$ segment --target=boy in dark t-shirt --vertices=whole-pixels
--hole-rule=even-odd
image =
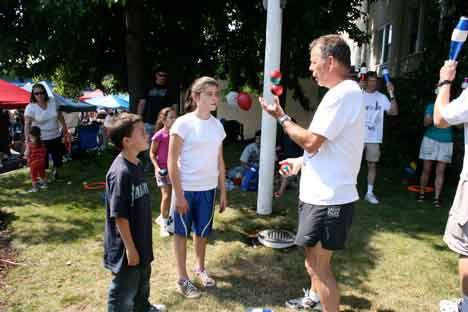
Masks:
[[[151,265],[153,260],[152,241],[152,222],[149,189],[144,177],[143,169],[137,157],[139,153],[148,149],[148,136],[144,129],[144,125],[140,117],[134,114],[124,113],[113,119],[109,127],[109,138],[121,152],[114,160],[106,175],[106,218],[104,248],[104,267],[110,270],[113,275],[108,295],[108,311],[136,311],[140,312],[157,311],[164,311],[165,307],[161,305],[153,305],[149,304]]]

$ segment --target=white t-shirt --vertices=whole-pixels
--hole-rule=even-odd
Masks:
[[[38,126],[41,130],[41,140],[49,140],[57,138],[61,135],[59,127],[58,119],[58,106],[53,98],[49,98],[46,110],[42,109],[37,103],[29,103],[26,107],[24,115],[32,119],[32,126]]]
[[[338,205],[350,203],[359,199],[356,183],[362,156],[364,141],[364,130],[365,110],[362,98],[362,92],[358,84],[351,80],[345,80],[329,90],[321,101],[310,125],[309,131],[326,137],[326,139],[316,153],[312,155],[304,151],[303,164],[300,186],[300,200],[306,203],[316,205]]]
[[[258,146],[255,142],[253,142],[245,147],[241,155],[240,160],[240,161],[244,162],[248,164],[257,164],[257,166],[259,162],[260,150]]]
[[[177,119],[172,126],[170,132],[171,135],[176,134],[183,139],[182,147],[180,157],[178,161],[178,166],[180,173],[181,184],[184,191],[204,191],[213,189],[217,187],[219,172],[218,165],[219,151],[226,134],[220,121],[212,116],[206,120],[200,119],[193,112],[182,116]]]
[[[460,96],[440,111],[443,118],[451,125],[464,124],[464,136],[465,152],[464,156],[463,167],[460,177],[460,179],[465,181],[468,180],[468,89],[465,89]]]
[[[365,143],[382,143],[383,135],[384,111],[389,111],[391,104],[387,97],[387,96],[377,91],[372,93],[364,92],[363,93],[363,98],[366,111],[365,127],[366,131],[365,139]]]

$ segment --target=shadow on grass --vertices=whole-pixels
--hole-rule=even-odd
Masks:
[[[3,211],[5,210],[0,209],[0,231],[7,229],[8,226],[14,221],[18,219],[18,218],[14,213]]]
[[[219,302],[227,305],[240,302],[245,306],[256,306],[266,304],[283,305],[286,299],[301,296],[301,288],[308,287],[309,281],[303,265],[304,258],[302,250],[298,248],[289,249],[286,252],[264,248],[257,250],[250,249],[244,240],[246,235],[268,228],[281,228],[295,230],[297,223],[297,193],[289,190],[281,200],[275,200],[272,215],[265,217],[258,216],[255,211],[256,203],[256,193],[242,193],[236,190],[228,194],[229,204],[232,214],[215,218],[216,234],[212,241],[233,242],[242,242],[235,250],[235,254],[223,256],[210,266],[223,268],[223,272],[216,275],[221,284],[227,286],[209,291]],[[7,207],[13,207],[8,212],[11,218],[16,218],[16,210],[26,209],[25,206],[46,206],[59,205],[61,215],[55,215],[51,212],[43,213],[31,213],[22,215],[19,221],[24,222],[23,230],[14,232],[16,238],[31,244],[71,242],[78,239],[95,236],[103,232],[104,208],[99,192],[84,191],[81,183],[85,181],[104,181],[105,172],[112,161],[111,156],[85,163],[73,162],[65,166],[64,172],[73,184],[53,183],[48,191],[35,194],[27,194],[15,195],[15,190],[23,190],[29,188],[29,179],[25,170],[10,176],[1,176],[0,202]],[[427,240],[427,236],[436,237],[442,235],[446,220],[448,209],[436,209],[427,203],[421,204],[417,203],[413,194],[408,192],[401,183],[397,172],[381,170],[378,176],[385,188],[377,187],[376,192],[381,198],[381,205],[372,206],[360,200],[356,205],[354,221],[347,249],[336,253],[333,260],[335,272],[339,283],[351,289],[355,289],[365,296],[373,294],[365,285],[370,273],[379,262],[380,252],[369,243],[375,235],[384,232],[401,233],[409,237],[420,240]],[[371,310],[374,304],[365,298],[343,293],[342,302],[350,311]],[[148,177],[147,179],[152,185],[153,207],[156,211],[159,201],[159,192]],[[453,191],[453,185],[449,184],[443,192],[448,198]],[[433,248],[439,250],[444,245],[433,242]],[[39,223],[45,227],[37,232],[34,227]],[[361,177],[360,190],[364,190],[365,183]],[[378,310],[382,312],[392,312],[392,310]]]
[[[87,216],[84,220],[79,214],[73,215],[75,216],[68,215],[66,220],[49,215],[41,214],[33,214],[20,218],[27,228],[36,229],[38,224],[42,224],[41,225],[39,230],[25,231],[15,231],[12,235],[12,237],[28,244],[28,245],[49,244],[61,244],[71,242],[76,240],[95,236],[103,232],[103,227],[102,218],[96,216],[94,217]]]

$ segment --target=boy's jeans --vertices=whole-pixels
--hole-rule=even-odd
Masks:
[[[108,294],[108,312],[147,312],[150,308],[149,298],[150,292],[150,286],[149,282],[151,273],[151,264],[147,264],[129,267],[123,267],[119,273],[113,275]]]

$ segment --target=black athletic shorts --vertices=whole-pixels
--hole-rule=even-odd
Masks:
[[[299,211],[299,223],[295,241],[296,245],[307,247],[313,247],[320,241],[323,248],[329,250],[337,250],[344,249],[347,235],[351,227],[354,210],[354,204],[350,203],[341,205],[324,206],[308,204],[300,201],[298,209]]]

